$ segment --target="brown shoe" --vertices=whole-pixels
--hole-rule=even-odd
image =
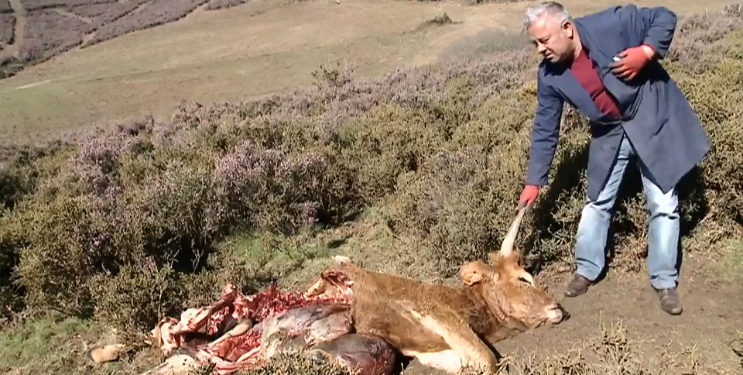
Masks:
[[[679,315],[683,310],[676,288],[665,289],[657,290],[660,302],[661,309],[667,313],[671,315]]]
[[[587,292],[588,288],[592,283],[590,280],[580,275],[576,274],[570,282],[567,287],[564,293],[565,297],[574,297],[578,296]]]

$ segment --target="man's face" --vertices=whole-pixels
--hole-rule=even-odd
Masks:
[[[530,37],[537,48],[537,52],[553,63],[564,61],[572,57],[574,52],[573,41],[574,30],[572,24],[568,21],[561,23],[553,17],[549,15],[544,15],[531,24],[528,31]]]

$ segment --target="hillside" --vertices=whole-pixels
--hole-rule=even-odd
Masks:
[[[461,51],[434,64],[399,68],[375,78],[361,77],[341,65],[315,71],[313,85],[293,88],[255,99],[199,104],[189,101],[162,119],[138,111],[137,119],[72,140],[59,140],[40,147],[5,147],[0,172],[0,301],[4,318],[0,330],[0,371],[13,374],[138,374],[159,362],[155,351],[144,349],[125,362],[89,368],[81,354],[82,343],[133,342],[165,315],[178,316],[183,309],[212,303],[226,282],[233,282],[247,294],[277,282],[283,289],[304,290],[334,254],[348,255],[369,268],[429,280],[450,280],[460,263],[482,258],[498,245],[513,215],[525,171],[535,105],[535,57],[530,47],[516,42],[515,36],[484,44],[480,30],[438,51]],[[743,294],[743,169],[743,110],[737,105],[743,97],[743,4],[732,4],[721,11],[688,15],[679,25],[670,56],[663,62],[700,116],[713,144],[708,158],[680,184],[683,220],[682,317],[671,317],[660,312],[648,286],[645,266],[647,213],[637,168],[628,172],[614,220],[609,276],[586,296],[563,301],[573,318],[560,327],[542,329],[496,345],[501,354],[510,355],[516,374],[737,374],[741,373]],[[583,203],[588,135],[583,117],[568,109],[550,181],[526,219],[517,245],[525,252],[527,267],[559,297],[572,265],[574,235]],[[60,55],[62,68],[44,64],[25,70],[1,84],[17,83],[47,69],[69,69],[85,50]],[[263,374],[291,373],[291,363],[263,370]],[[436,26],[442,41],[461,31],[455,22],[448,32]],[[293,373],[329,374],[329,369],[295,369]],[[404,370],[405,375],[431,373],[414,365]],[[106,43],[134,43],[124,37]]]
[[[4,15],[0,20],[0,27],[3,37],[0,41],[7,50],[4,55],[15,58],[6,64],[35,65],[48,60],[57,55],[76,47],[85,48],[126,34],[180,20],[200,7],[206,11],[224,9],[245,3],[247,0],[188,0],[184,1],[166,0],[1,0],[0,5],[0,14]],[[16,73],[12,69],[5,74]]]
[[[244,4],[226,9],[206,11],[204,4],[176,22],[128,33],[84,48],[76,47],[51,59],[26,68],[13,77],[0,81],[0,130],[7,135],[0,142],[32,143],[79,135],[87,129],[97,126],[106,128],[135,120],[145,114],[152,114],[157,120],[166,119],[182,101],[199,103],[230,102],[274,94],[299,86],[312,85],[312,72],[324,67],[331,69],[340,64],[352,69],[356,78],[378,78],[395,69],[464,58],[470,51],[524,42],[519,35],[523,10],[529,2],[493,1],[476,4],[469,0],[423,1],[397,0],[341,0],[250,0]],[[39,10],[37,19],[59,28],[63,20],[75,25],[77,32],[67,25],[62,33],[49,28],[35,44],[52,46],[57,52],[70,43],[61,40],[94,42],[93,33],[86,36],[81,31],[94,29],[72,13],[77,7],[58,6]],[[681,16],[704,11],[719,11],[727,0],[696,1],[682,0],[673,3]],[[161,17],[156,8],[147,5],[130,15],[108,24],[111,35],[125,32],[124,22],[137,14],[146,19]],[[565,3],[578,14],[597,10],[614,3],[608,0],[569,0]],[[85,7],[91,9],[121,9],[122,3],[111,2]],[[447,14],[453,22],[444,24],[428,22]],[[658,0],[645,0],[642,4],[664,4]],[[94,18],[97,11],[84,13],[88,19]],[[157,4],[167,4],[169,0],[158,0]]]

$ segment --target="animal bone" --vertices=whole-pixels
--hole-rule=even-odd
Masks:
[[[229,331],[216,340],[208,344],[206,348],[212,349],[227,339],[245,334],[249,330],[253,327],[253,323],[251,319],[243,318]]]
[[[86,358],[91,361],[95,363],[103,363],[117,361],[121,356],[121,355],[127,351],[123,344],[112,344],[106,345],[95,346],[87,350],[86,351]]]

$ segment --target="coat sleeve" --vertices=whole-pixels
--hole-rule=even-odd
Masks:
[[[672,11],[665,7],[645,7],[639,8],[633,4],[629,4],[619,8],[616,13],[619,19],[623,24],[630,35],[636,33],[640,35],[643,44],[651,46],[656,52],[659,59],[664,59],[667,55],[675,33],[677,22],[677,15]]]
[[[563,109],[564,102],[554,89],[545,83],[542,74],[540,73],[537,84],[537,109],[532,131],[529,161],[528,166],[526,180],[527,185],[545,186],[548,181],[548,173],[554,157],[559,138],[560,121]]]

